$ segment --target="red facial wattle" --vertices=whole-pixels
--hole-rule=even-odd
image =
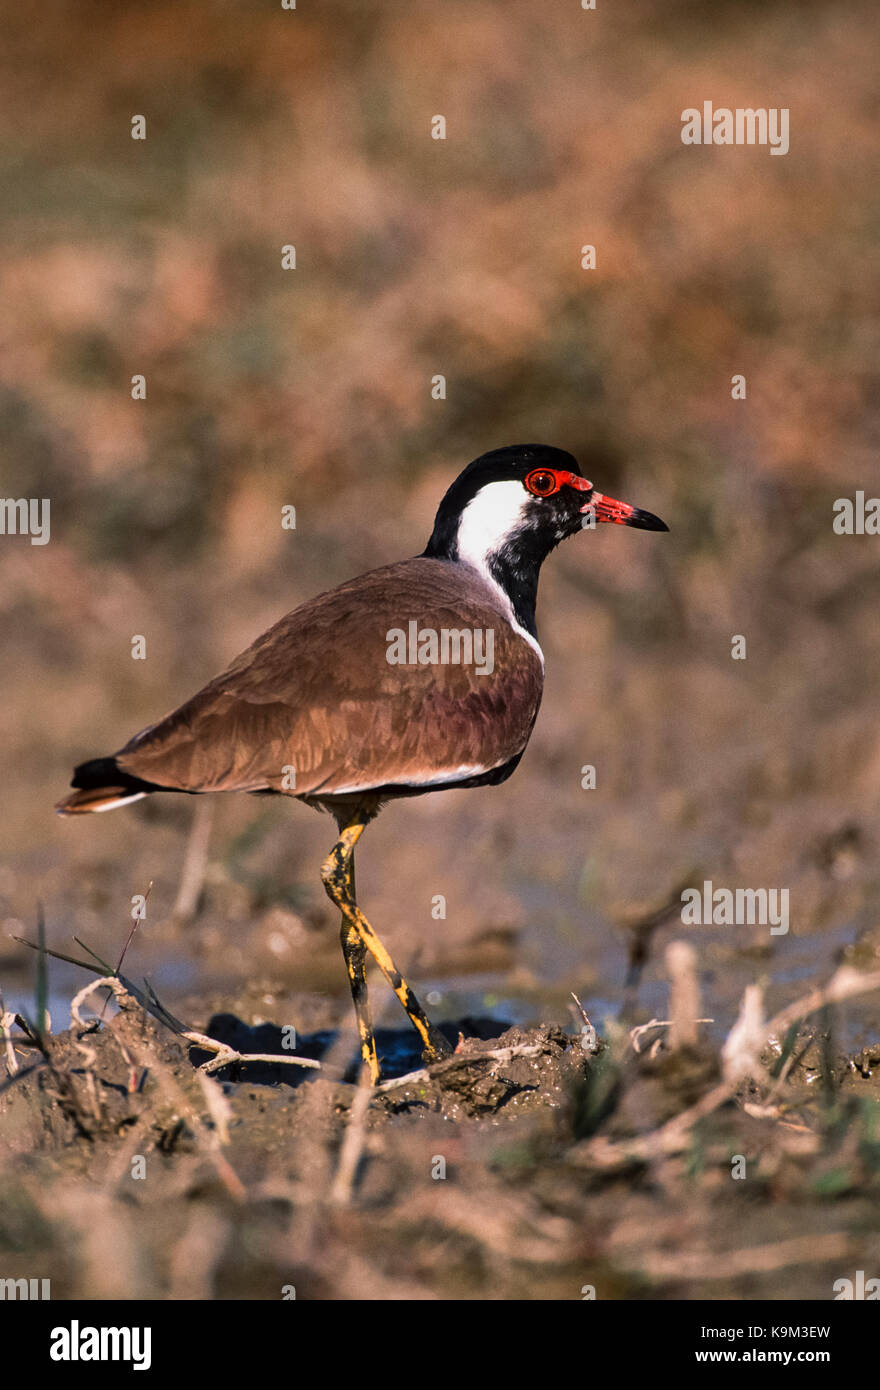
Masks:
[[[545,468],[539,468],[533,470],[524,478],[525,487],[537,497],[548,497],[557,493],[564,484],[582,491],[591,491],[593,487],[592,483],[568,471]]]
[[[590,493],[590,497],[580,509],[581,513],[591,513],[595,518],[596,523],[610,523],[648,530],[667,530],[666,524],[653,514],[598,492],[590,481],[568,471],[537,467],[525,476],[524,484],[528,491],[538,498],[548,498],[556,494],[565,485],[580,491]]]

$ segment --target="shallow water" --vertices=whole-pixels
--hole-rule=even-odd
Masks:
[[[569,992],[574,990],[601,1036],[622,1013],[628,964],[626,933],[605,928],[588,934],[575,950],[568,933],[524,930],[517,955],[541,961],[532,986],[524,991],[513,986],[508,972],[442,976],[411,975],[410,982],[432,1018],[441,1024],[482,1017],[522,1026],[551,1021],[573,1030],[579,1024]],[[684,932],[698,950],[702,996],[701,1016],[714,1020],[705,1026],[709,1037],[719,1046],[735,1020],[746,985],[762,980],[766,987],[766,1012],[771,1014],[832,973],[843,949],[855,942],[857,927],[852,922],[832,930],[800,936],[792,933],[772,939],[772,955],[760,959],[732,948],[729,927],[701,928],[698,937]],[[146,973],[160,998],[175,1013],[185,998],[190,1006],[209,990],[212,1000],[228,998],[232,1009],[247,980],[176,950],[164,953],[156,947],[145,952],[133,950],[123,968],[138,984]],[[66,962],[51,960],[49,1006],[53,1032],[71,1026],[70,1001],[87,982],[85,972]],[[663,946],[657,944],[637,991],[638,1017],[667,1018],[669,985],[663,971]],[[837,1042],[850,1052],[867,1042],[859,1000],[838,1011]],[[4,996],[7,1009],[32,1017],[36,1008],[32,979],[18,973],[8,980]],[[398,1022],[391,995],[376,1003],[377,1025],[396,1030]],[[674,924],[663,929],[663,943],[677,936]],[[271,1019],[273,1007],[267,1003],[261,1013]],[[589,964],[588,984],[583,982],[585,960]],[[295,980],[290,998],[296,1009]]]

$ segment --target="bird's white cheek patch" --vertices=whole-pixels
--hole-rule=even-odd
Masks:
[[[458,534],[458,550],[460,559],[484,571],[488,556],[501,549],[507,540],[516,534],[522,527],[531,499],[521,483],[515,480],[490,483],[483,487],[465,508],[460,519]]]
[[[544,667],[543,652],[535,637],[525,630],[517,620],[509,597],[494,577],[489,567],[489,557],[501,550],[507,540],[516,535],[522,528],[532,500],[520,482],[511,480],[488,484],[480,490],[464,510],[460,519],[457,539],[459,560],[473,566],[499,595],[512,626],[535,651]]]

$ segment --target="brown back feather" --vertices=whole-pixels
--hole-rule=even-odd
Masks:
[[[182,791],[282,789],[283,768],[296,768],[295,795],[330,794],[335,788],[402,782],[462,766],[496,767],[523,751],[541,700],[543,670],[536,652],[507,621],[496,593],[476,572],[445,561],[420,557],[370,572],[312,600],[285,616],[183,706],[132,739],[116,756],[120,769],[159,786]],[[433,629],[492,628],[494,635],[494,673],[479,675],[473,665],[390,666],[386,659],[389,629],[406,628],[410,619]]]

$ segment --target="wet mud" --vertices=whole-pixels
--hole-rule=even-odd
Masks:
[[[94,994],[94,1016],[54,1036],[39,1037],[25,1019],[13,1030],[16,1068],[0,1086],[0,1159],[5,1174],[0,1243],[6,1277],[51,1277],[53,1297],[283,1298],[391,1299],[832,1297],[832,1281],[876,1261],[880,1228],[880,1068],[869,1048],[850,1058],[814,1019],[767,1045],[752,1072],[676,1136],[669,1131],[723,1085],[721,1055],[708,1039],[674,1051],[665,1028],[633,1036],[620,1027],[606,1038],[549,1024],[524,1029],[483,1017],[445,1025],[453,1055],[425,1068],[407,1029],[379,1031],[384,1080],[374,1092],[358,1084],[353,1037],[327,1029],[297,1037],[296,1056],[321,1063],[321,1070],[291,1064],[281,1028],[215,1014],[203,1031],[237,1053],[288,1057],[287,1062],[234,1060],[206,1075],[217,1054],[171,1032],[125,995],[117,1012]]]

